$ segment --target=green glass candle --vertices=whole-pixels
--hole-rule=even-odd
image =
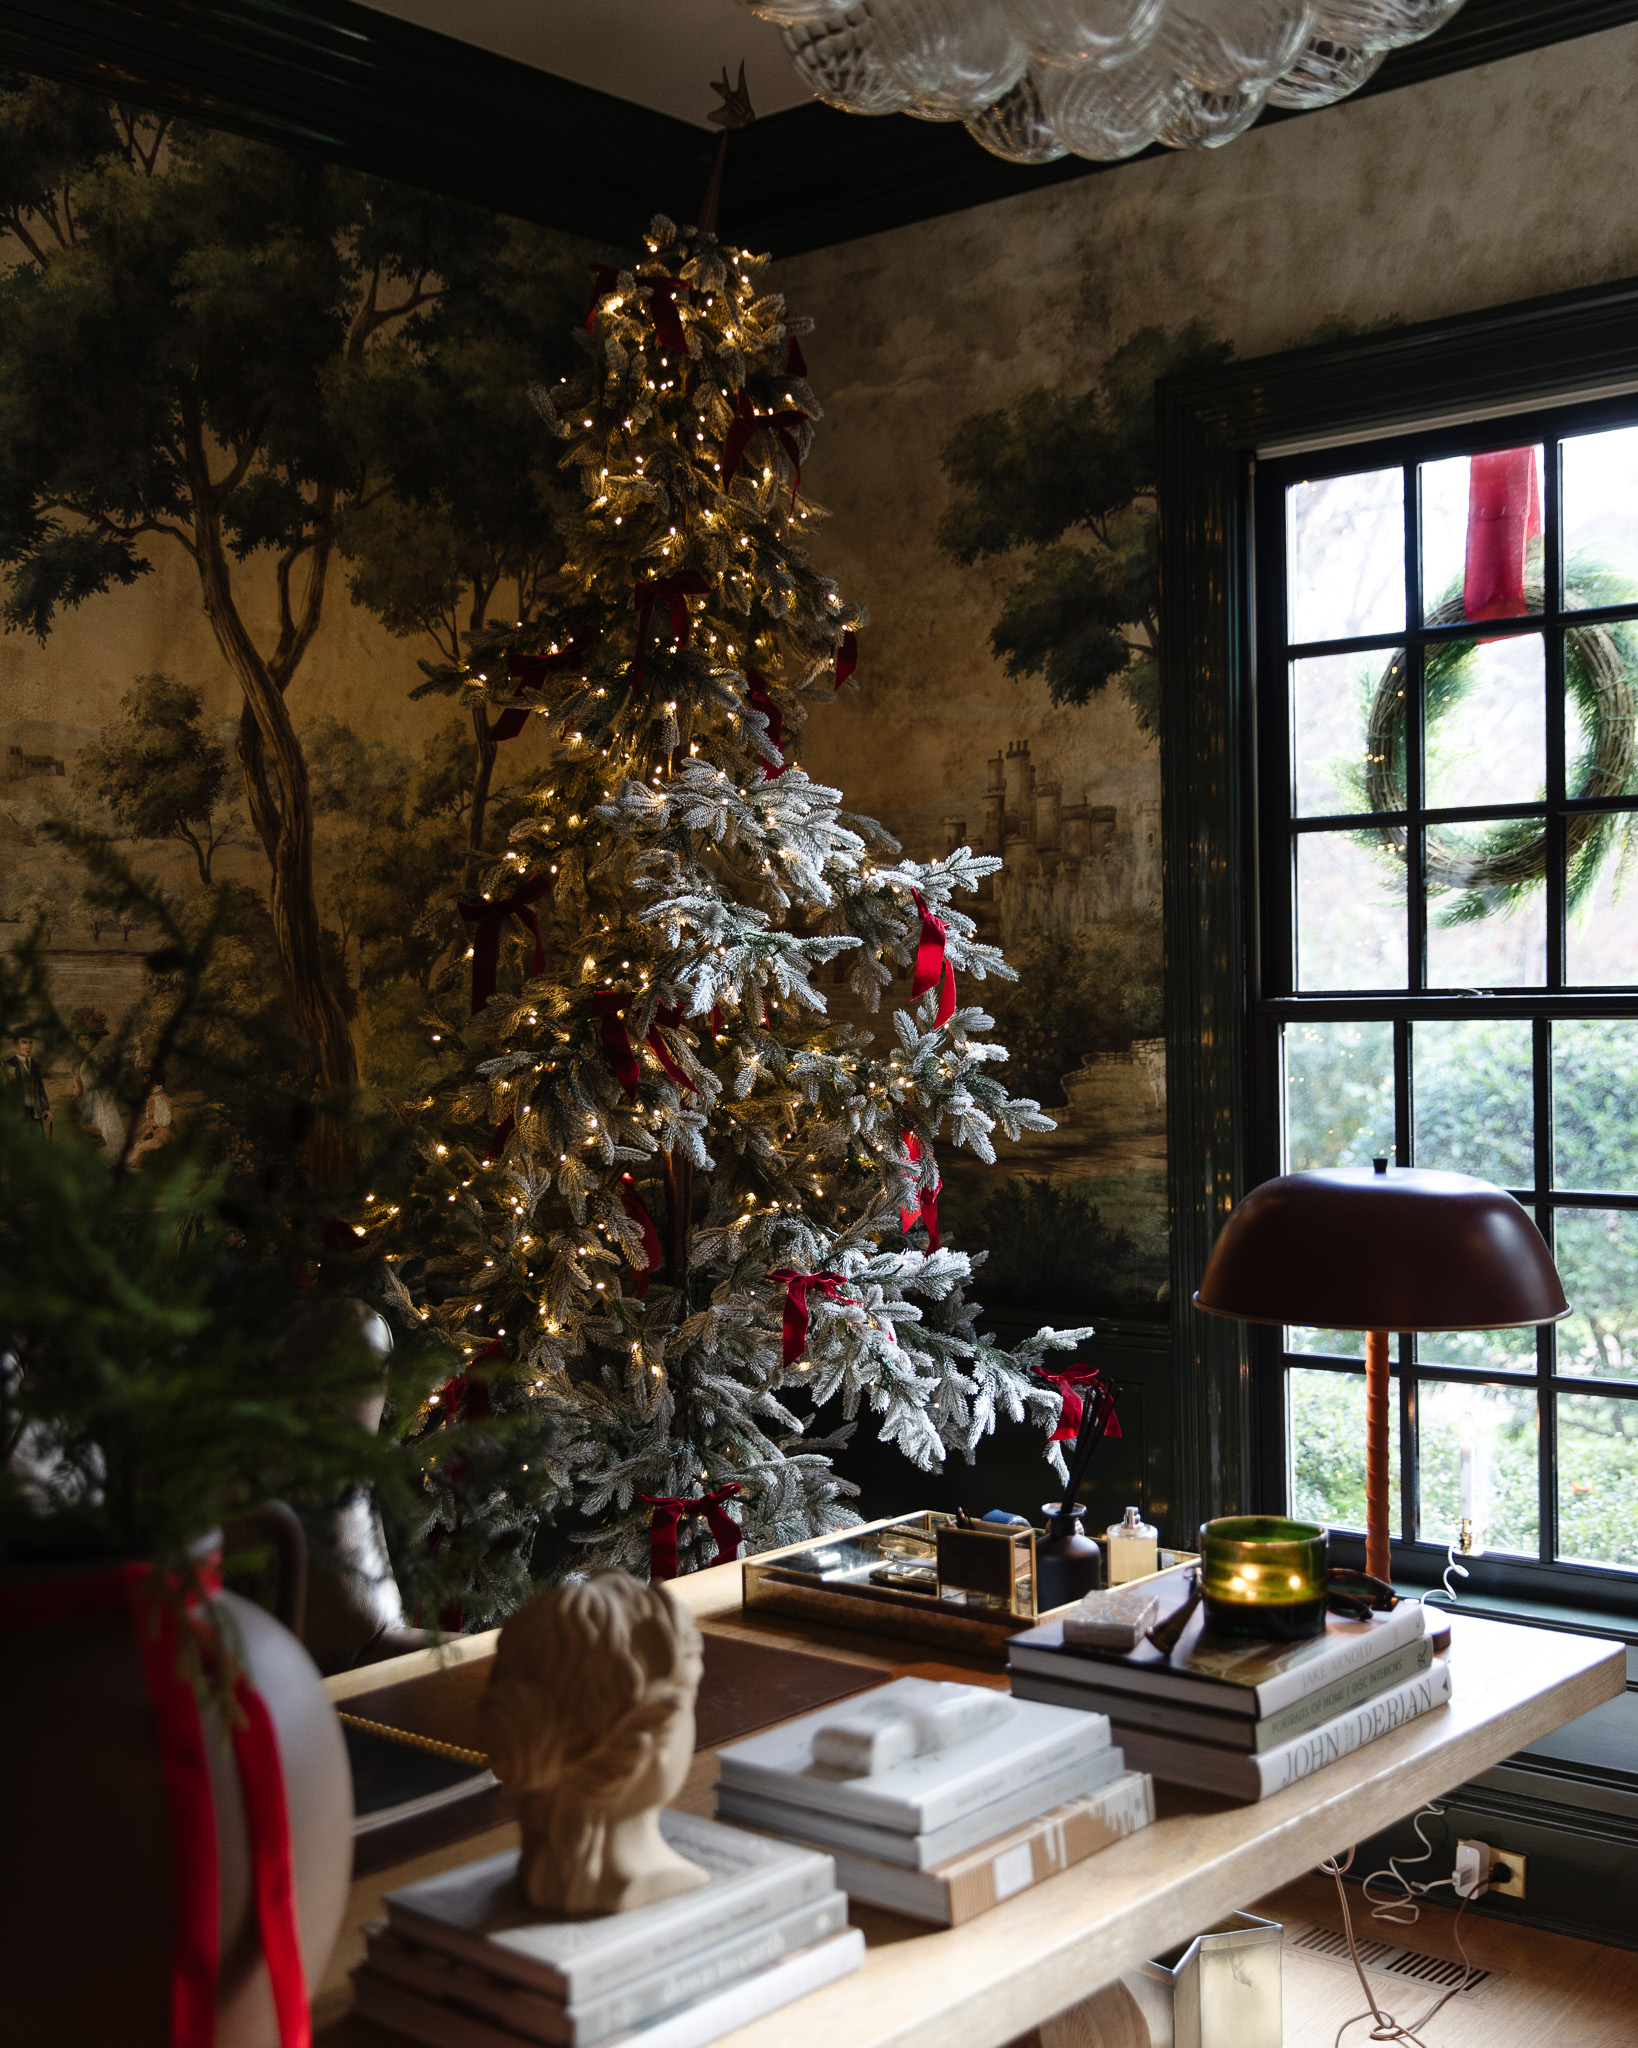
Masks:
[[[1324,1628],[1328,1533],[1323,1526],[1271,1516],[1217,1518],[1202,1525],[1199,1534],[1204,1605],[1210,1634],[1292,1642],[1316,1635]]]

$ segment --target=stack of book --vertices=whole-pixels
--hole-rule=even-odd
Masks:
[[[630,2040],[636,2048],[699,2048],[860,1967],[864,1937],[847,1924],[847,1903],[830,1856],[666,1809],[659,1824],[671,1848],[710,1873],[703,1888],[623,1913],[574,1919],[551,1918],[528,1907],[516,1888],[516,1850],[425,1879],[385,1896],[387,1919],[366,1929],[367,1961],[353,1973],[357,2011],[437,2048],[597,2047]]]
[[[1286,1644],[1213,1639],[1206,1634],[1204,1610],[1194,1612],[1169,1659],[1144,1640],[1123,1651],[1084,1640],[1101,1633],[1093,1594],[1082,1628],[1075,1612],[1012,1637],[1008,1654],[1012,1690],[1021,1699],[1080,1709],[1097,1721],[1107,1717],[1130,1763],[1160,1778],[1250,1801],[1270,1796],[1450,1699],[1449,1665],[1436,1660],[1421,1605],[1413,1600],[1361,1622],[1330,1618],[1321,1636]],[[1166,1589],[1174,1607],[1185,1589]]]
[[[717,1809],[721,1816],[833,1851],[838,1881],[848,1895],[943,1925],[957,1925],[1148,1824],[1155,1817],[1150,1779],[1128,1769],[1105,1717],[1019,1701],[977,1735],[861,1774],[814,1761],[815,1741],[835,1729],[838,1709],[821,1710],[722,1750]],[[864,1696],[872,1711],[887,1714],[919,1693],[961,1691],[909,1679]]]

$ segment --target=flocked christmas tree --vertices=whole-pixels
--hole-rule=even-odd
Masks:
[[[666,1567],[674,1531],[684,1567],[709,1562],[736,1517],[751,1548],[819,1534],[852,1519],[831,1457],[859,1416],[923,1469],[974,1451],[999,1416],[1054,1425],[1062,1402],[1042,1363],[1091,1333],[1044,1330],[1009,1353],[977,1331],[968,1254],[939,1243],[939,1148],[963,1145],[988,1162],[996,1135],[1053,1128],[1034,1102],[1009,1098],[989,1017],[957,996],[957,980],[1011,974],[954,901],[1000,864],[967,849],[921,864],[797,765],[803,720],[850,676],[862,614],[807,558],[820,509],[799,487],[818,406],[784,302],[759,282],[766,261],[657,218],[635,270],[599,272],[580,374],[537,397],[584,496],[540,622],[475,640],[458,685],[498,708],[497,739],[545,718],[556,754],[476,899],[461,906],[470,947],[438,1037],[449,1078],[422,1102],[413,1184],[371,1205],[400,1300],[460,1344],[471,1366],[443,1399],[512,1432],[508,1476],[479,1481],[462,1458],[429,1513],[443,1534],[535,1531],[535,1575],[606,1564]],[[832,1020],[815,976],[837,963],[868,1008],[892,1007],[887,1040]]]

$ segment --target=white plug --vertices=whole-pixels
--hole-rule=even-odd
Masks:
[[[1457,1896],[1463,1899],[1481,1897],[1488,1888],[1491,1850],[1488,1844],[1461,1839],[1457,1845],[1452,1880],[1453,1888]]]

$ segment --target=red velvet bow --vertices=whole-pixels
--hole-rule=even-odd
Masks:
[[[651,293],[649,311],[660,347],[679,353],[686,353],[686,339],[676,302],[676,293],[687,289],[686,280],[668,276],[657,278],[638,278],[638,290],[648,289]]]
[[[665,578],[640,582],[636,586],[636,658],[633,676],[633,689],[641,684],[644,677],[655,608],[660,597],[667,598],[671,645],[679,651],[690,645],[691,623],[686,601],[688,596],[709,594],[711,586],[707,578],[697,570],[683,570]]]
[[[913,899],[921,920],[921,935],[917,951],[910,999],[915,1000],[937,984],[941,989],[934,1023],[941,1027],[953,1014],[956,1000],[954,971],[946,952],[946,925],[931,913],[921,893],[913,891]]]
[[[593,996],[593,1014],[602,1020],[602,1042],[606,1058],[623,1088],[634,1092],[641,1080],[641,1071],[624,1017],[634,998],[627,992],[605,991]],[[653,1028],[645,1041],[665,1073],[680,1086],[697,1093],[697,1089]],[[683,1020],[680,1007],[663,1005],[654,1012],[654,1026],[677,1030]]]
[[[212,1669],[220,1653],[214,1628],[194,1611],[199,1598],[220,1593],[219,1557],[212,1557],[186,1592],[142,1562],[0,1591],[0,1625],[7,1633],[127,1610],[131,1616],[155,1720],[169,1826],[173,1895],[169,2040],[172,2048],[211,2048],[215,2033],[220,1924],[217,1836],[209,1757],[198,1701],[183,1665],[183,1629],[191,1630],[199,1659]],[[262,1952],[266,1961],[282,2048],[311,2048],[312,2032],[296,1922],[287,1805],[277,1733],[265,1701],[242,1670],[234,1680],[229,1731],[244,1803]]]
[[[811,1315],[808,1294],[817,1288],[826,1299],[835,1300],[846,1281],[845,1276],[829,1271],[802,1273],[792,1269],[778,1269],[767,1274],[768,1280],[786,1287],[782,1329],[782,1363],[789,1368],[806,1350]]]
[[[583,644],[578,638],[556,654],[530,655],[511,653],[507,656],[509,679],[516,690],[542,690],[549,674],[557,670],[584,666],[590,650],[590,643]],[[522,732],[530,714],[522,707],[511,707],[502,711],[489,728],[489,739],[493,742],[507,741]]]
[[[839,690],[855,672],[857,667],[857,642],[855,632],[848,630],[843,633],[834,658],[835,688]]]
[[[627,1214],[639,1227],[642,1233],[646,1267],[636,1278],[635,1291],[639,1298],[645,1297],[653,1274],[662,1264],[662,1251],[657,1231],[651,1216],[636,1189],[633,1176],[627,1171],[621,1175],[621,1200]]]
[[[650,1582],[674,1579],[678,1571],[678,1523],[684,1515],[703,1514],[718,1547],[712,1564],[732,1562],[738,1554],[741,1532],[738,1524],[725,1512],[724,1503],[744,1492],[740,1483],[730,1482],[716,1492],[693,1498],[639,1496],[653,1510],[650,1539]]]
[[[1542,518],[1535,446],[1475,455],[1470,458],[1470,493],[1464,576],[1463,606],[1466,619],[1477,620],[1520,616],[1526,609],[1524,578],[1528,546],[1542,535]]]
[[[1051,1438],[1052,1442],[1075,1441],[1079,1436],[1086,1402],[1093,1406],[1091,1439],[1100,1437],[1121,1438],[1122,1432],[1115,1411],[1115,1396],[1098,1369],[1077,1366],[1063,1372],[1051,1372],[1035,1367],[1036,1376],[1044,1382],[1058,1386],[1062,1396],[1062,1406],[1058,1425]]]
[[[765,676],[757,668],[747,668],[746,675],[748,686],[748,703],[752,709],[761,713],[767,721],[767,737],[774,748],[782,750],[783,732],[782,714],[769,693]],[[765,780],[776,779],[783,771],[783,757],[782,752],[779,766],[764,762],[763,769]]]
[[[735,416],[723,444],[723,488],[729,487],[753,436],[764,428],[773,432],[784,448],[793,468],[792,504],[794,509],[800,478],[800,445],[797,430],[808,418],[806,412],[793,408],[757,414],[745,389],[737,394]]]
[[[616,266],[594,262],[590,266],[594,279],[594,294],[586,318],[585,328],[588,333],[592,330],[602,299],[615,289],[620,272]]]
[[[943,1183],[939,1178],[930,1189],[922,1189],[919,1194],[919,1208],[901,1207],[901,1228],[907,1233],[919,1221],[926,1227],[928,1234],[928,1251],[938,1251],[941,1246],[937,1206]],[[924,1149],[915,1133],[908,1133],[905,1138],[906,1156],[912,1164],[918,1164],[924,1155]]]
[[[483,1157],[483,1162],[486,1166],[503,1153],[505,1146],[516,1127],[515,1115],[508,1114],[495,1128]]]
[[[510,896],[483,902],[462,901],[457,905],[464,922],[474,926],[471,1015],[479,1015],[497,988],[499,943],[503,924],[508,916],[516,916],[532,934],[534,942],[529,972],[533,977],[544,973],[546,961],[539,920],[532,906],[556,887],[550,874],[529,877]]]

